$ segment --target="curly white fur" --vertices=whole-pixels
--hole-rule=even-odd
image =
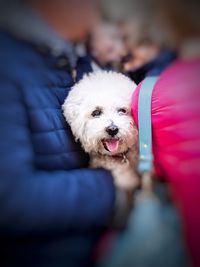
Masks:
[[[121,74],[110,71],[99,71],[85,76],[82,80],[73,87],[63,105],[64,115],[72,130],[75,139],[80,141],[85,151],[90,154],[90,163],[91,167],[103,167],[112,171],[117,186],[129,190],[133,189],[137,183],[137,178],[135,171],[137,160],[137,148],[138,134],[131,113],[131,98],[136,85],[128,78]],[[109,127],[118,129],[116,133],[111,131],[112,137],[108,131]]]

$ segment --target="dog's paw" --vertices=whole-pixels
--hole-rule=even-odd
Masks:
[[[112,174],[114,178],[114,182],[117,188],[128,191],[131,191],[137,188],[139,184],[139,178],[133,170],[129,168],[126,169],[122,167],[121,168],[117,168],[114,170],[112,170]]]

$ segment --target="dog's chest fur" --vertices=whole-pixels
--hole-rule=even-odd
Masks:
[[[138,157],[137,149],[138,148],[134,147],[131,149],[129,149],[127,153],[122,154],[114,156],[105,155],[99,154],[94,154],[90,155],[90,167],[95,168],[104,168],[111,171],[113,175],[116,184],[122,188],[123,189],[130,190],[134,189],[138,182],[137,174],[136,167],[137,169]]]

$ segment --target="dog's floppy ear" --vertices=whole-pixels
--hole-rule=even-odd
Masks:
[[[66,120],[71,128],[73,134],[77,142],[77,140],[82,136],[84,127],[84,121],[82,111],[81,99],[75,87],[73,87],[65,101],[63,105],[62,106],[64,116]]]

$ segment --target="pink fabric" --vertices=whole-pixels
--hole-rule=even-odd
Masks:
[[[194,60],[178,60],[163,73],[155,86],[152,98],[153,149],[155,162],[154,163],[156,173],[164,178],[171,186],[175,203],[177,204],[181,211],[187,244],[189,248],[192,258],[193,266],[200,267],[200,59]],[[138,97],[140,86],[139,85],[133,95],[132,110],[136,125],[138,122]]]

